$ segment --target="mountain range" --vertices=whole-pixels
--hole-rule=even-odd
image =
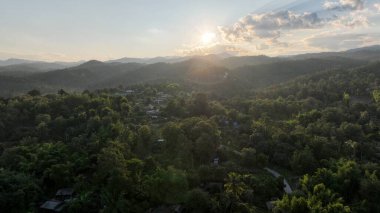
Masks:
[[[8,97],[24,93],[32,89],[38,89],[44,93],[56,92],[60,88],[71,91],[81,91],[87,89],[91,90],[145,83],[176,82],[184,82],[198,89],[211,89],[221,92],[227,92],[232,89],[246,88],[257,89],[288,81],[300,76],[324,70],[355,67],[367,64],[380,59],[380,45],[339,52],[314,53],[283,57],[253,56],[230,56],[225,54],[187,57],[162,57],[141,59],[137,58],[123,58],[104,62],[93,60],[84,63],[78,62],[69,63],[55,62],[28,61],[19,59],[12,59],[1,62],[0,71],[0,96]]]

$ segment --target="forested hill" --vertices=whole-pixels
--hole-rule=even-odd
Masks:
[[[341,57],[359,60],[377,61],[379,60],[380,52],[380,45],[375,45],[373,46],[364,47],[360,48],[352,49],[346,51],[336,52],[330,52],[314,53],[302,54],[294,56],[291,57],[295,59],[318,58],[326,58]]]
[[[253,88],[261,88],[286,82],[293,79],[304,75],[318,73],[316,72],[327,70],[340,69],[338,68],[344,69],[356,67],[363,65],[368,63],[366,61],[356,60],[349,60],[345,58],[336,57],[338,58],[322,59],[317,59],[293,60],[260,65],[254,66],[246,66],[238,68],[230,73],[232,77],[238,79],[239,82],[248,86],[250,85]]]
[[[380,62],[374,62],[367,65],[354,68],[329,70],[303,76],[301,76],[287,83],[273,86],[263,91],[262,95],[266,97],[290,97],[304,98],[313,97],[327,103],[338,100],[342,97],[338,94],[346,92],[354,96],[362,97],[369,100],[372,95],[372,91],[380,87]],[[314,96],[309,96],[311,92]]]
[[[300,76],[326,70],[340,68],[352,68],[380,60],[380,46],[371,46],[339,52],[328,52],[305,54],[283,57],[270,57],[262,55],[256,56],[233,56],[222,54],[213,54],[204,56],[168,57],[160,57],[148,59],[125,58],[103,62],[94,60],[79,64],[81,62],[46,62],[11,59],[0,63],[0,82],[5,82],[0,85],[0,97],[10,97],[25,93],[29,90],[37,89],[43,93],[53,93],[61,88],[70,91],[79,91],[112,88],[120,86],[129,86],[143,83],[156,84],[162,82],[175,82],[188,85],[193,88],[198,88],[202,91],[221,91],[228,93],[252,89],[256,90],[288,81]]]
[[[269,207],[275,212],[380,212],[380,186],[380,136],[379,132],[380,110],[380,63],[373,63],[357,68],[345,68],[316,72],[304,72],[296,79],[251,93],[236,93],[234,97],[212,92],[198,93],[181,84],[174,83],[143,84],[126,87],[79,93],[72,93],[61,90],[55,94],[41,95],[36,89],[24,95],[0,100],[0,209],[9,212],[35,212],[46,201],[54,198],[57,189],[68,188],[75,190],[74,199],[64,204],[65,212],[150,212],[179,209],[183,212],[267,212]],[[284,177],[293,191],[284,190]],[[275,178],[269,171],[276,171],[284,176]]]
[[[98,61],[90,61],[78,66],[59,70],[35,73],[31,72],[25,74],[18,72],[12,75],[8,72],[0,74],[0,81],[6,82],[6,84],[0,84],[0,96],[7,97],[27,92],[28,90],[37,89],[44,93],[51,93],[63,88],[68,91],[78,91],[108,88],[146,83],[154,84],[161,82],[170,82],[185,83],[195,88],[202,88],[207,91],[211,88],[217,89],[221,87],[225,89],[231,88],[255,89],[285,82],[299,76],[328,69],[355,67],[368,63],[368,61],[343,58],[340,57],[320,59],[284,60],[276,60],[262,56],[254,59],[259,61],[254,65],[244,66],[236,68],[228,68],[227,63],[235,63],[240,60],[247,61],[247,57],[239,58],[231,58],[226,62],[226,59],[222,61],[212,60],[208,57],[204,58],[195,58],[180,62],[174,63],[160,63],[150,64],[128,63],[106,63]],[[19,82],[23,82],[22,86]]]

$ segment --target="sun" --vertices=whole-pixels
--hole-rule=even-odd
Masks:
[[[206,32],[202,34],[201,37],[201,42],[204,44],[209,44],[214,41],[216,37],[215,33],[210,32]]]

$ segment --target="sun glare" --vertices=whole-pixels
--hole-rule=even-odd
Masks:
[[[205,32],[207,33],[203,33],[201,37],[201,42],[204,44],[208,44],[214,41],[216,36],[215,33],[209,32]]]

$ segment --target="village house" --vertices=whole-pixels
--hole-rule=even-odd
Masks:
[[[130,90],[125,90],[124,93],[124,95],[128,96],[131,95],[132,95],[136,92],[134,90],[128,89]]]
[[[169,206],[163,205],[158,207],[154,209],[151,209],[147,212],[152,213],[180,213],[185,212],[185,208],[181,205],[177,204],[178,205],[173,205]]]
[[[64,189],[59,189],[56,193],[54,198],[43,203],[40,207],[41,212],[62,212],[65,208],[67,204],[67,202],[69,202],[73,199],[74,191],[72,188],[62,188]]]

